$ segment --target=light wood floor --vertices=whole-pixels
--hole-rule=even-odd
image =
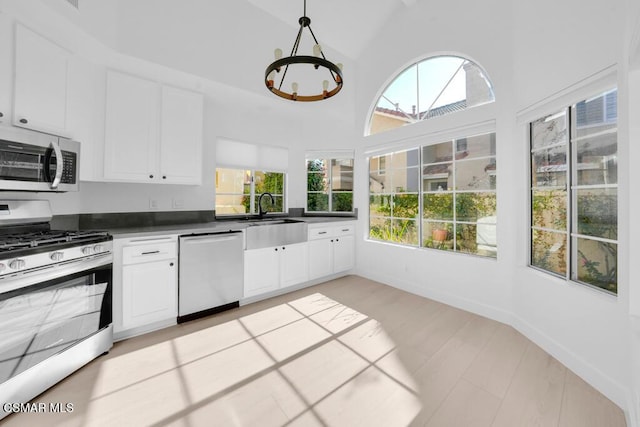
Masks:
[[[351,276],[118,343],[107,356],[100,357],[33,401],[75,404],[72,414],[13,414],[3,421],[6,426],[261,426],[535,426],[613,427],[626,425],[622,410],[553,358],[509,326],[355,276]]]

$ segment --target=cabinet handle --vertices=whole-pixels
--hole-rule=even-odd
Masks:
[[[1,111],[0,113],[0,118],[3,117],[4,117],[4,115]]]
[[[333,238],[331,241],[330,239],[330,242],[334,242]]]
[[[147,255],[160,253],[160,250],[156,250],[154,251],[142,252],[141,255]]]
[[[283,247],[282,246],[282,250],[285,250],[287,248]]]
[[[321,234],[327,234],[327,232],[325,231],[321,231],[323,232],[318,232],[319,236]]]
[[[18,121],[23,124],[27,124],[28,122],[29,121],[25,118],[23,118]]]
[[[340,239],[336,239],[336,242],[340,241],[338,240]]]
[[[175,265],[174,264],[172,261],[170,264],[171,267]]]
[[[345,232],[349,231],[349,229],[343,229],[340,231]]]
[[[166,179],[166,176],[162,176],[162,179]]]
[[[278,251],[278,248],[275,248],[275,251]]]
[[[155,175],[151,174],[150,173],[149,178],[153,178],[154,176]]]

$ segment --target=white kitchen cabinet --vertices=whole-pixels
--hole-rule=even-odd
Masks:
[[[202,176],[202,159],[203,95],[197,93],[172,87],[162,86],[156,82],[110,70],[107,74],[107,91],[105,129],[105,158],[104,177],[108,180],[132,182],[174,184],[201,184]]]
[[[308,259],[307,242],[245,251],[244,266],[244,298],[251,297],[304,282],[308,280]]]
[[[203,95],[201,94],[163,85],[162,94],[160,155],[159,175],[163,181],[167,180],[172,183],[189,184],[201,184],[202,168],[203,111]]]
[[[162,325],[166,326],[176,323],[177,316],[178,276],[177,249],[177,240],[175,236],[164,236],[155,238],[114,240],[114,332],[117,337],[131,336]]]
[[[16,27],[15,50],[15,75],[13,121],[13,125],[62,136],[70,136],[67,127],[67,102],[68,68],[71,53],[49,40],[18,23]]]
[[[308,231],[309,271],[309,279],[311,280],[350,270],[354,265],[355,256],[354,252],[355,248],[354,227],[353,223],[337,224],[321,224],[310,226]]]
[[[104,170],[105,178],[109,179],[138,182],[151,182],[157,179],[157,166],[159,106],[159,95],[157,83],[140,78],[116,72],[108,71],[107,77],[106,117],[105,130],[105,160]]]

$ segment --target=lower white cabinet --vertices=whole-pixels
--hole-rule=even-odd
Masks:
[[[177,317],[178,273],[177,250],[177,240],[175,236],[168,237],[133,239],[126,239],[120,242],[116,241],[114,247],[114,333],[118,333],[136,328],[140,329],[161,322],[175,322]],[[119,310],[115,309],[120,304]]]
[[[308,259],[307,242],[259,249],[246,250],[244,254],[244,298],[251,297],[307,281],[308,277]]]
[[[350,223],[337,225],[333,224],[325,224],[310,226],[308,231],[309,272],[309,279],[311,280],[349,270],[354,266],[354,249],[355,244],[354,231],[354,225]]]

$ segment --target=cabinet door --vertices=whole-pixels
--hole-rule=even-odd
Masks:
[[[159,86],[154,82],[109,70],[107,74],[107,87],[105,137],[105,167],[104,174],[106,179],[121,180],[135,182],[154,182],[159,180],[157,168],[158,160],[157,156],[158,146]]]
[[[123,328],[127,329],[146,325],[155,322],[177,317],[177,276],[176,259],[171,259],[146,263],[126,265],[123,268],[123,280],[122,284],[123,294]]]
[[[247,250],[244,253],[244,298],[257,295],[271,291],[279,288],[279,270],[280,248],[274,248],[270,248]]]
[[[68,62],[71,54],[59,46],[23,26],[18,24],[16,30],[15,76],[14,109],[13,121],[15,125],[62,136],[69,136],[66,127],[67,82]]]
[[[320,239],[318,240],[311,240],[308,242],[309,264],[309,280],[311,280],[332,274],[333,270],[333,254],[333,244],[331,239]]]
[[[334,239],[333,246],[333,272],[339,272],[351,269],[354,265],[354,252],[355,240],[353,235],[343,235],[345,236],[340,236]]]
[[[300,243],[298,244],[293,244],[281,247],[280,262],[280,286],[285,287],[308,281],[308,258],[307,243]]]
[[[162,91],[161,124],[160,157],[160,174],[162,182],[184,184],[201,184],[202,178],[203,96],[197,93],[171,87],[163,86]]]

